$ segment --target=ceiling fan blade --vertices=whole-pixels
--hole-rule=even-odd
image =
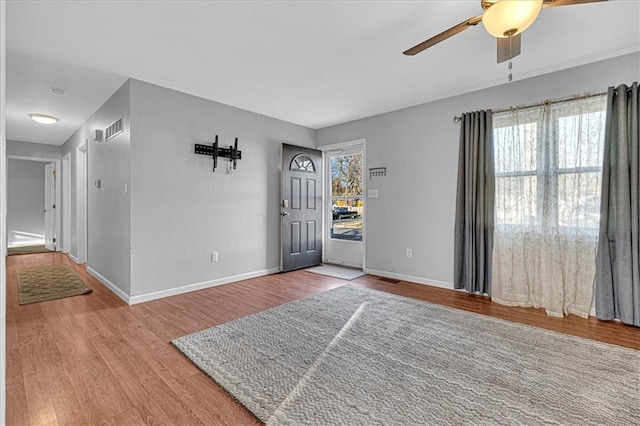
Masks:
[[[607,0],[544,0],[542,7],[545,8],[561,6],[574,5],[578,4],[591,3],[609,1]]]
[[[446,30],[443,32],[403,52],[404,55],[412,56],[423,51],[428,48],[457,34],[465,30],[471,26],[475,26],[482,21],[482,16],[477,16],[470,18],[459,24]]]
[[[515,35],[510,38],[497,38],[497,63],[501,63],[511,59],[517,56],[521,53],[521,33]]]

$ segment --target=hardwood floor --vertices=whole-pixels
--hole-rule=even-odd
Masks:
[[[301,271],[258,278],[137,305],[128,306],[60,252],[8,257],[7,262],[7,425],[73,424],[198,424],[215,425],[260,424],[257,420],[169,344],[171,339],[348,283],[342,280]],[[506,307],[491,303],[488,299],[459,292],[404,282],[391,283],[374,276],[365,276],[349,283],[545,328],[640,350],[640,329],[622,324],[568,316],[563,319],[547,317],[543,310]],[[94,291],[87,295],[22,306],[17,305],[17,269],[52,264],[69,264]]]

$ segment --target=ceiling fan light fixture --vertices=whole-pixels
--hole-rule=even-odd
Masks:
[[[482,19],[483,24],[488,32],[495,37],[500,38],[506,38],[520,33],[527,29],[536,19],[542,7],[543,0],[501,0],[488,7],[484,13]]]
[[[41,114],[33,113],[29,114],[28,114],[31,119],[41,124],[54,124],[59,121],[59,118],[53,116]]]

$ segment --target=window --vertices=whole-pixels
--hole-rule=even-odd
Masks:
[[[331,210],[330,233],[330,238],[336,239],[362,242],[363,212],[363,161],[362,152],[352,154],[340,154],[329,156],[329,161],[331,184],[329,201]]]
[[[533,233],[585,233],[597,235],[599,221],[601,174],[603,150],[606,97],[602,95],[590,98],[510,111],[494,114],[494,141],[496,213],[495,220],[497,230],[504,232],[517,229]]]
[[[297,171],[315,172],[315,166],[312,160],[307,156],[303,154],[300,154],[292,159],[290,166],[290,170]]]

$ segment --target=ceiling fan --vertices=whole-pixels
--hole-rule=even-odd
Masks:
[[[430,47],[482,22],[486,30],[497,39],[497,62],[500,63],[512,59],[520,54],[521,40],[521,33],[525,30],[534,22],[542,8],[598,2],[608,0],[481,0],[481,6],[484,11],[482,15],[472,17],[417,45],[403,52],[405,55],[414,56]]]

